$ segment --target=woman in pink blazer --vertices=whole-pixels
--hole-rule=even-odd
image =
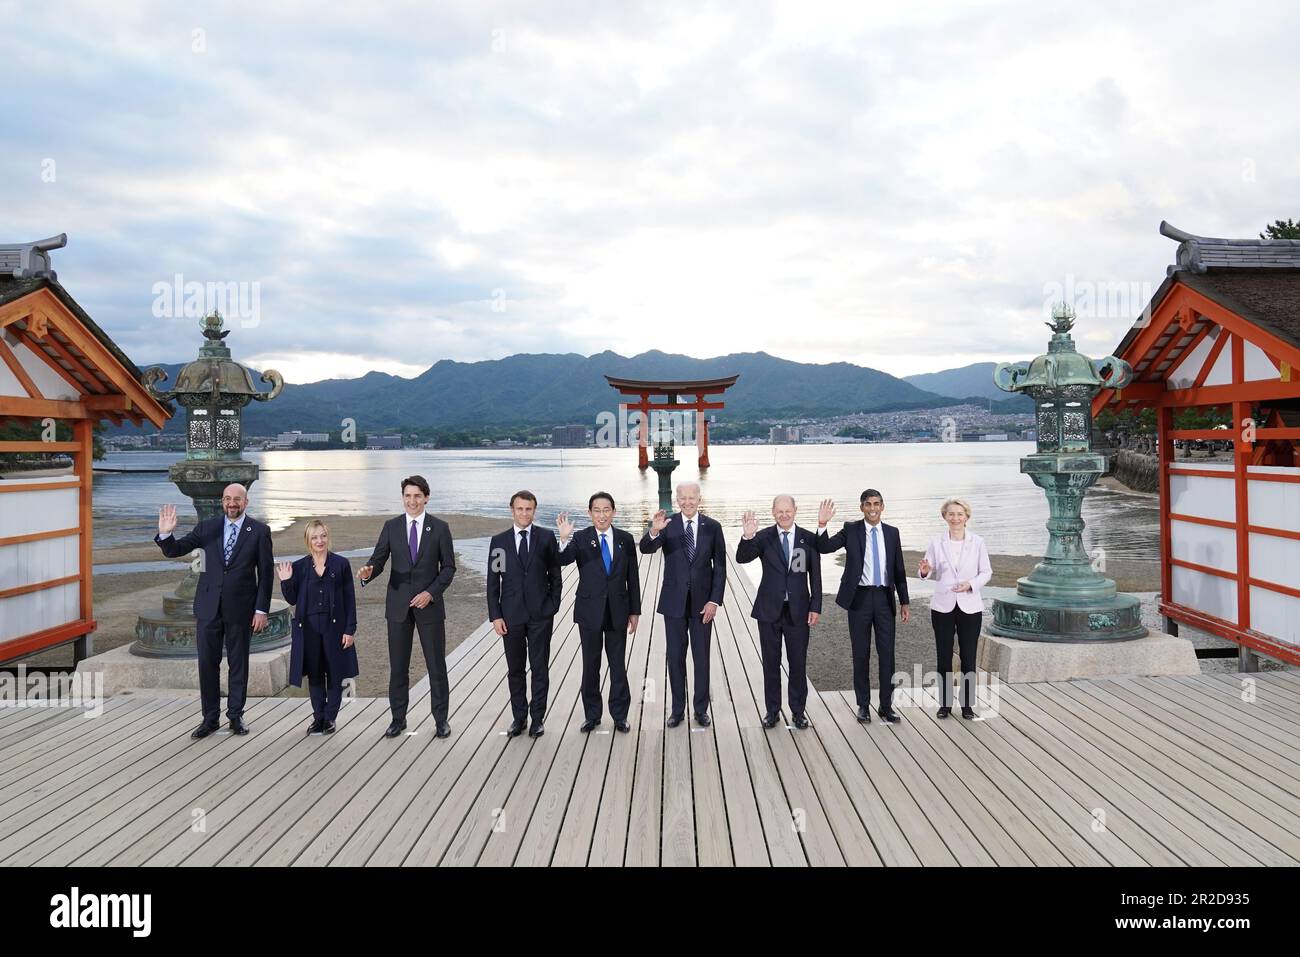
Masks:
[[[941,705],[936,716],[941,719],[950,716],[952,696],[951,667],[955,632],[959,648],[962,671],[962,717],[969,720],[976,717],[973,704],[976,669],[976,650],[982,624],[983,601],[979,590],[992,578],[992,570],[984,539],[966,528],[971,516],[970,504],[959,498],[951,498],[943,503],[940,514],[948,525],[948,531],[932,538],[918,569],[920,579],[935,576],[936,587],[930,602],[932,624],[935,634],[941,690]]]

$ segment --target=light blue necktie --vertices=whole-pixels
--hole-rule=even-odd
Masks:
[[[602,557],[606,574],[609,575],[612,567],[612,558],[607,539],[604,535],[600,535]]]
[[[883,584],[881,574],[880,558],[878,544],[878,536],[879,526],[872,526],[872,536],[873,585],[880,586]]]
[[[228,564],[232,554],[238,532],[238,528],[237,524],[231,523],[229,526],[229,534],[224,547],[224,564]]]

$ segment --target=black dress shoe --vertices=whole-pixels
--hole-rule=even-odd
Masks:
[[[321,734],[331,734],[335,732],[336,728],[335,722],[326,720],[322,724]]]
[[[247,727],[242,720],[242,718],[231,718],[229,722],[229,726],[232,733],[236,735],[247,735],[249,732]]]
[[[795,728],[804,729],[809,726],[809,722],[805,714],[802,713],[798,713],[793,716],[793,724]]]
[[[776,713],[769,713],[763,717],[762,722],[763,727],[768,729],[773,728],[777,724],[778,716]]]
[[[949,717],[951,713],[951,708],[947,706],[939,708],[936,713],[936,717],[939,719],[945,719]]]
[[[972,708],[964,706],[961,711],[961,715],[963,719],[971,720],[975,719],[976,715],[975,711]]]
[[[870,708],[863,706],[858,706],[856,716],[858,721],[864,723],[870,723],[871,719]]]
[[[600,724],[600,719],[588,719],[581,725],[580,730],[583,733],[589,733]]]
[[[696,713],[694,716],[694,720],[696,724],[702,727],[707,727],[712,723],[707,713]]]
[[[437,723],[436,738],[446,738],[450,736],[451,730],[449,723],[445,720],[438,720]]]
[[[615,723],[616,730],[622,733],[630,733],[630,724],[625,720],[620,720]]]
[[[902,719],[891,709],[878,711],[880,719],[885,722],[890,724],[899,723]]]
[[[507,732],[508,736],[513,737],[519,736],[525,730],[526,724],[525,720],[521,718],[515,718],[509,727]]]
[[[529,736],[533,738],[539,737],[544,734],[544,725],[542,720],[538,719],[533,721],[529,730]]]
[[[204,738],[214,733],[219,730],[219,724],[204,722],[191,733],[191,738],[195,740]]]
[[[394,720],[390,725],[385,732],[385,737],[394,738],[406,732],[407,724],[405,720],[398,721]]]
[[[309,726],[306,734],[318,734],[323,733],[325,723],[323,719],[319,718],[315,718]]]
[[[673,728],[679,726],[684,720],[684,715],[670,715],[666,723],[668,728]]]

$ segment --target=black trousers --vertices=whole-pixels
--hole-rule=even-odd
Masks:
[[[686,655],[689,644],[693,666],[693,710],[696,715],[708,712],[710,700],[710,649],[712,622],[704,623],[698,615],[682,618],[664,617],[666,640],[668,674],[671,693],[671,712],[673,716],[684,717],[686,696]],[[689,594],[686,608],[691,607]]]
[[[764,693],[766,714],[775,714],[780,710],[781,690],[781,651],[783,638],[789,669],[788,699],[792,714],[801,714],[805,712],[807,695],[806,661],[809,636],[809,628],[806,617],[801,621],[795,621],[787,601],[783,606],[781,618],[774,622],[759,621],[760,644],[764,676]]]
[[[448,717],[449,688],[445,652],[445,621],[416,622],[413,614],[409,613],[403,621],[387,621],[390,665],[389,699],[393,721],[405,721],[409,700],[409,670],[414,633],[417,629],[430,681],[430,700],[433,717],[438,721],[446,721]]]
[[[859,707],[870,707],[870,669],[869,664],[872,635],[874,631],[879,668],[879,709],[886,712],[892,708],[893,681],[895,666],[895,618],[886,587],[858,586],[847,614],[853,667],[853,681],[856,700]]]
[[[973,707],[976,675],[976,651],[982,624],[982,613],[968,613],[955,606],[950,612],[939,612],[932,609],[931,616],[936,642],[937,660],[937,671],[940,677],[941,703],[944,707],[952,707],[951,667],[955,632],[957,638],[962,674],[962,701],[964,707]]]
[[[627,638],[626,625],[622,628],[614,628],[607,608],[602,628],[596,629],[579,624],[583,663],[581,690],[582,703],[586,720],[599,720],[602,715],[602,702],[600,692],[600,676],[602,647],[608,663],[610,680],[609,697],[609,713],[616,722],[626,720],[631,705],[631,696],[626,669],[626,650]]]
[[[329,666],[324,644],[329,622],[328,615],[309,614],[305,617],[303,631],[303,672],[308,682],[309,692],[315,718],[332,722],[336,720],[342,703],[342,679],[329,673]]]
[[[530,716],[534,721],[541,721],[546,713],[549,685],[549,655],[553,624],[553,617],[507,625],[507,632],[503,639],[507,668],[507,679],[513,717],[518,721]],[[526,668],[531,668],[531,703],[528,697],[525,675]]]
[[[203,719],[206,724],[218,724],[220,716],[220,666],[224,649],[229,661],[227,716],[231,719],[241,718],[246,701],[252,614],[242,618],[198,622],[197,631],[198,667]]]

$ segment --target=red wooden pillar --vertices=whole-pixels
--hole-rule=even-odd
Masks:
[[[1168,406],[1160,406],[1157,411],[1157,425],[1159,465],[1160,536],[1162,601],[1172,602],[1172,547],[1171,534],[1170,467],[1174,461],[1174,441],[1170,434],[1173,430],[1173,409]]]
[[[638,435],[638,465],[641,470],[645,470],[649,464],[647,447],[648,439],[649,393],[642,393],[638,408],[641,414]]]
[[[708,446],[708,421],[703,407],[704,403],[704,396],[696,394],[697,437],[698,451],[698,466],[701,470],[709,467]]]
[[[1254,444],[1245,440],[1245,423],[1251,412],[1251,403],[1238,401],[1232,404],[1234,439],[1234,477],[1237,561],[1237,591],[1238,605],[1237,626],[1244,631],[1251,627],[1250,603],[1249,517],[1248,467]],[[1244,384],[1244,343],[1241,336],[1234,335],[1231,342],[1232,380],[1235,386]]]

